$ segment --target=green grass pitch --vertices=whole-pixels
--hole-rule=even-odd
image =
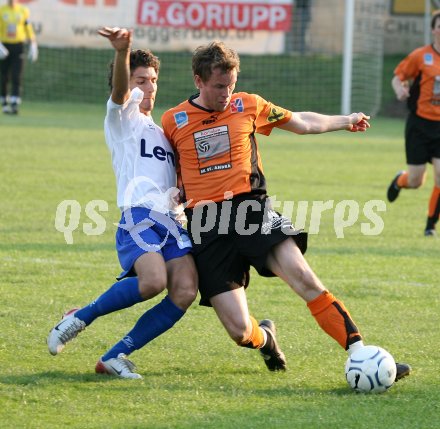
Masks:
[[[344,377],[345,352],[319,329],[304,303],[279,280],[259,278],[254,272],[248,294],[250,310],[257,319],[269,317],[277,321],[279,341],[289,362],[287,373],[269,373],[257,352],[234,346],[211,310],[194,304],[175,328],[131,356],[144,378],[140,381],[120,380],[94,374],[94,365],[103,352],[129,330],[140,315],[162,297],[97,320],[58,356],[50,357],[45,343],[47,334],[65,310],[88,303],[106,290],[120,271],[114,246],[115,225],[120,218],[115,202],[115,182],[102,130],[104,106],[24,103],[19,117],[0,116],[0,204],[0,427],[5,428],[321,428],[438,428],[440,396],[439,359],[439,271],[440,241],[422,236],[432,181],[431,169],[425,187],[416,191],[406,191],[380,215],[385,229],[377,236],[363,235],[360,224],[369,222],[362,209],[369,200],[385,200],[386,187],[396,172],[404,166],[403,120],[376,118],[367,134],[340,132],[317,136],[301,136],[275,131],[272,136],[259,139],[270,194],[280,201],[334,201],[354,201],[360,208],[359,219],[338,238],[334,226],[335,209],[322,212],[319,233],[309,235],[308,261],[327,287],[345,303],[364,335],[365,342],[387,348],[397,359],[413,365],[412,376],[399,382],[383,395],[357,395],[349,389]],[[55,214],[60,201],[76,200],[82,208],[78,228],[73,234],[73,244],[68,245],[55,227]],[[92,222],[84,212],[88,201],[105,200],[110,210],[101,213],[106,223],[105,233],[95,236],[83,233],[83,224]],[[309,210],[305,227],[310,228]]]

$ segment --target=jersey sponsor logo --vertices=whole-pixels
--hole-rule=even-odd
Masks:
[[[11,39],[15,39],[17,37],[17,33],[16,28],[17,27],[15,23],[8,23],[7,28],[7,38]]]
[[[433,65],[434,63],[434,59],[432,53],[425,53],[424,56],[424,64],[427,65]]]
[[[199,163],[199,171],[201,175],[210,172],[232,168],[231,157],[231,149],[228,128],[225,124],[224,126],[214,127],[193,133],[195,146]]]
[[[211,115],[209,119],[206,119],[202,121],[202,125],[208,125],[217,121],[218,117],[218,115]]]
[[[210,172],[223,170],[232,168],[232,164],[228,162],[229,163],[219,164],[218,164],[204,168],[201,168],[200,170],[200,174],[202,175]]]
[[[244,111],[244,105],[241,97],[236,99],[231,101],[230,106],[231,113],[239,113]]]
[[[209,151],[210,147],[210,146],[208,141],[203,141],[198,143],[197,144],[197,149],[198,153],[205,153]]]
[[[188,124],[188,116],[185,110],[181,112],[178,112],[174,114],[174,117],[177,128],[181,128]]]
[[[280,120],[284,118],[284,112],[280,110],[275,107],[271,108],[271,111],[267,118],[268,122],[275,122]]]
[[[440,97],[440,75],[436,75],[434,79],[433,94],[436,99],[439,99]]]
[[[175,167],[175,157],[173,152],[166,151],[163,147],[159,146],[155,146],[152,151],[152,153],[147,153],[147,145],[145,139],[141,139],[140,152],[140,157],[151,158],[155,158],[160,161],[167,162]]]

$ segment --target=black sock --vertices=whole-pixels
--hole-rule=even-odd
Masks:
[[[438,217],[428,217],[427,220],[427,222],[425,230],[431,230],[435,229],[436,224],[438,220]]]

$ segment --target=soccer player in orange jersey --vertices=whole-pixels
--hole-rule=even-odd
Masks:
[[[409,113],[406,124],[405,134],[407,169],[398,173],[394,178],[388,188],[387,197],[390,202],[396,201],[401,189],[405,188],[414,189],[422,186],[426,178],[426,163],[432,163],[434,174],[434,186],[430,197],[427,220],[425,228],[425,236],[433,236],[437,234],[435,228],[439,218],[440,210],[440,11],[436,11],[433,16],[431,22],[432,33],[434,37],[433,44],[421,47],[413,51],[399,63],[395,70],[392,85],[398,99],[402,101],[406,100],[409,108]]]
[[[182,192],[187,205],[188,228],[193,242],[194,255],[199,275],[200,305],[212,306],[229,335],[240,346],[259,349],[269,370],[285,370],[286,359],[277,342],[274,322],[266,319],[258,323],[249,313],[245,290],[249,281],[249,270],[252,265],[261,276],[277,276],[288,284],[307,304],[320,327],[350,353],[363,346],[361,334],[344,304],[327,290],[303,258],[307,243],[307,235],[295,229],[289,221],[272,209],[266,190],[266,181],[256,139],[256,133],[269,135],[274,127],[298,134],[315,134],[338,130],[367,131],[369,117],[362,113],[331,116],[310,112],[292,112],[269,102],[257,95],[234,91],[240,69],[240,61],[237,53],[219,41],[196,49],[192,63],[195,84],[199,92],[164,114],[162,121],[165,134],[177,153]],[[397,379],[409,374],[409,365],[397,364]]]
[[[18,114],[18,106],[21,102],[20,96],[25,44],[26,42],[30,42],[28,54],[30,61],[35,62],[38,58],[38,47],[32,25],[29,21],[30,14],[29,10],[26,6],[19,4],[17,0],[8,0],[8,4],[0,6],[0,70],[1,74],[0,93],[0,101],[3,113],[12,114]],[[9,77],[11,80],[12,85],[9,99],[7,95],[8,91]]]

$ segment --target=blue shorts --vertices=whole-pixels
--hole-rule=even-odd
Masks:
[[[163,257],[165,261],[184,256],[192,251],[191,242],[187,232],[178,222],[166,215],[146,208],[136,207],[123,211],[116,235],[116,248],[118,253],[118,257],[123,271],[118,278],[119,279],[129,276],[135,276],[134,267],[135,261],[142,255],[149,252],[160,253]]]

